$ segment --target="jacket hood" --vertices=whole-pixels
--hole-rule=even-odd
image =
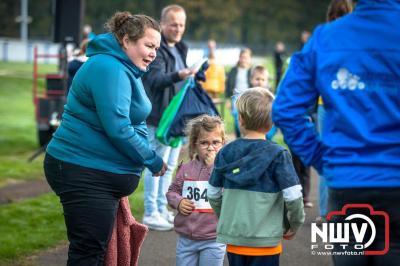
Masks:
[[[258,179],[264,175],[267,169],[275,158],[277,154],[283,151],[283,148],[278,145],[267,140],[257,140],[239,139],[235,141],[239,143],[239,145],[230,145],[235,142],[229,144],[217,155],[218,157],[214,170],[223,176],[228,180],[241,186],[256,184]],[[248,145],[240,145],[240,142],[249,142]]]
[[[97,35],[94,39],[89,42],[86,54],[89,57],[94,56],[99,54],[103,54],[112,56],[116,58],[123,64],[137,77],[142,77],[145,72],[137,67],[129,58],[125,52],[122,49],[120,45],[112,33],[106,33],[104,34]]]

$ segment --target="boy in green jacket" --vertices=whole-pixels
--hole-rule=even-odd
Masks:
[[[303,223],[305,218],[301,187],[288,151],[282,147],[266,139],[265,136],[272,126],[271,115],[271,108],[274,97],[269,91],[261,88],[252,88],[243,93],[238,99],[236,104],[238,109],[240,129],[243,137],[232,142],[221,149],[216,158],[214,169],[210,179],[207,195],[211,205],[219,219],[217,230],[217,241],[227,244],[228,259],[230,265],[279,265],[279,256],[282,250],[281,238],[292,239],[296,232]]]

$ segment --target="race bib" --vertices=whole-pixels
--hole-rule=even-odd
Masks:
[[[182,196],[194,202],[195,208],[193,211],[198,212],[213,212],[212,208],[209,203],[207,196],[207,187],[208,181],[199,181],[185,180],[183,185]]]

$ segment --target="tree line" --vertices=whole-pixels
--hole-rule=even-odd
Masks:
[[[105,1],[93,0],[85,0],[85,11],[84,24],[90,24],[96,33],[104,32],[104,22],[116,11],[128,10],[132,13],[143,13],[159,19],[162,7],[172,3],[180,4],[187,10],[187,26],[185,39],[193,41],[205,41],[210,38],[214,38],[218,43],[232,43],[245,45],[256,49],[270,48],[278,41],[283,41],[294,49],[298,49],[301,30],[312,31],[316,25],[325,21],[325,15],[329,0],[211,0],[122,0]],[[29,16],[33,18],[29,26],[29,39],[52,40],[54,18],[52,12],[53,0],[29,0]],[[20,12],[20,0],[2,0],[0,4],[0,37],[6,37],[19,38],[19,25],[15,20]]]

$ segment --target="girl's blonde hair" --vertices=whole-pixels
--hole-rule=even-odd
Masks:
[[[185,129],[185,133],[189,140],[189,156],[192,161],[196,154],[196,145],[202,129],[207,132],[211,132],[217,129],[219,129],[221,133],[221,137],[223,142],[225,142],[225,128],[223,120],[219,116],[201,115],[189,121]]]

